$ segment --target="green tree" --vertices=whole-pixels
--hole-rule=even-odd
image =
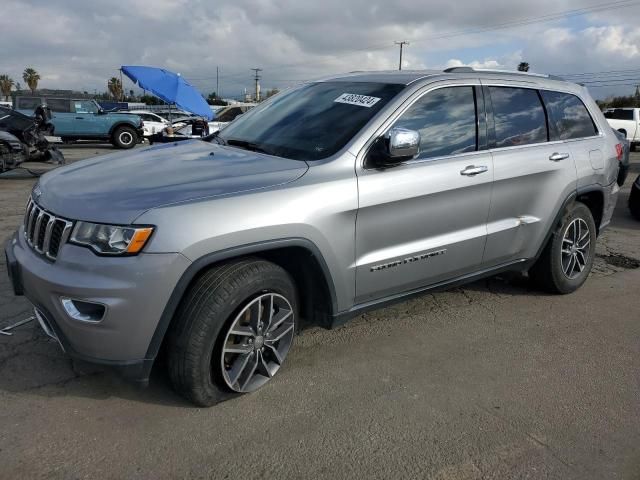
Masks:
[[[148,105],[160,105],[164,103],[161,100],[154,96],[150,95],[142,95],[139,99],[139,101]]]
[[[267,90],[264,96],[264,99],[266,99],[270,97],[279,93],[279,89],[277,88],[273,88],[268,90]]]
[[[227,105],[227,102],[226,102],[219,97],[216,92],[213,92],[208,95],[207,99],[207,103],[210,105],[214,105],[225,106]]]
[[[41,77],[36,70],[30,67],[28,67],[24,70],[22,78],[28,86],[32,93],[35,93],[36,89],[37,89],[38,83]]]
[[[525,62],[520,62],[517,68],[518,71],[523,72],[528,72],[530,68],[530,67],[529,63]]]
[[[115,77],[113,77],[108,80],[107,85],[108,90],[115,100],[121,100],[122,98],[123,90],[122,85],[119,79]]]
[[[0,76],[0,90],[4,96],[6,100],[8,100],[11,93],[11,90],[14,85],[14,81],[8,75],[4,74]]]

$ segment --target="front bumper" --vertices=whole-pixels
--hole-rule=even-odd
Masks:
[[[16,295],[24,294],[34,306],[63,348],[70,356],[90,362],[119,368],[126,377],[142,381],[147,379],[154,359],[147,356],[148,349],[164,309],[176,284],[191,262],[179,253],[157,254],[142,254],[132,257],[101,257],[94,254],[88,249],[70,244],[61,246],[56,262],[51,262],[36,253],[26,244],[22,227],[10,240],[5,249],[7,264]],[[61,297],[101,304],[107,306],[103,318],[98,322],[86,322],[71,318],[62,306]]]

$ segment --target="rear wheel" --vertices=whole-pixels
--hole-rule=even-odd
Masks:
[[[538,286],[547,291],[554,293],[566,294],[577,290],[586,280],[591,270],[595,253],[596,229],[592,214],[588,207],[581,203],[575,203],[565,211],[562,221],[562,226],[553,233],[541,256],[529,272],[530,276]]]
[[[119,126],[114,132],[112,136],[112,143],[115,147],[123,149],[129,149],[134,147],[137,142],[137,134],[135,130],[131,127],[127,126]]]
[[[628,204],[631,214],[638,220],[640,220],[640,181],[636,180],[632,186],[629,198]]]
[[[221,265],[208,271],[195,281],[183,301],[168,335],[170,377],[175,389],[181,394],[200,406],[210,406],[238,394],[252,392],[263,386],[279,371],[291,347],[297,324],[296,292],[292,279],[280,266],[258,259],[244,259]]]

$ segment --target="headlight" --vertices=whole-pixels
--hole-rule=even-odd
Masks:
[[[128,227],[97,224],[79,221],[74,228],[70,240],[73,243],[90,247],[94,251],[99,254],[116,255],[125,255],[136,254],[140,252],[153,232],[153,227]]]

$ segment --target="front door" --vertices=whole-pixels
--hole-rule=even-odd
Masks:
[[[478,91],[472,86],[450,86],[431,90],[419,98],[394,122],[393,126],[419,131],[421,138],[418,158],[394,167],[382,169],[368,168],[366,163],[358,170],[359,207],[356,225],[356,303],[362,303],[448,280],[480,269],[486,238],[486,221],[489,209],[493,170],[491,153],[481,150],[478,133],[485,125],[478,121],[477,110],[483,111],[482,100],[476,101]]]

